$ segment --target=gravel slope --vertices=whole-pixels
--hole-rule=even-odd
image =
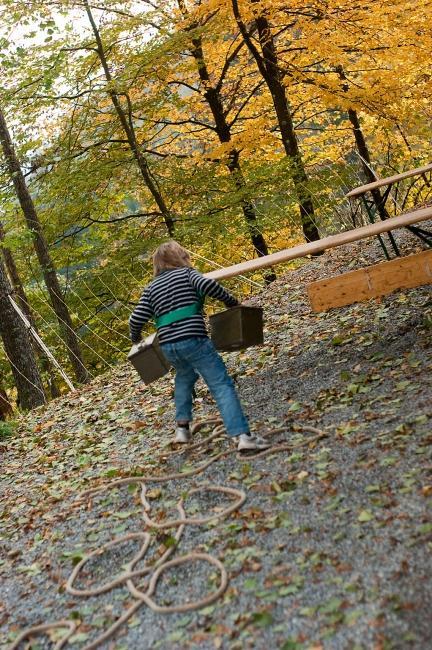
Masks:
[[[306,297],[306,282],[381,260],[380,248],[372,242],[352,245],[303,263],[249,302],[266,307],[266,346],[226,356],[254,428],[262,430],[285,425],[279,440],[304,443],[306,434],[297,431],[302,424],[322,428],[328,435],[323,441],[262,459],[239,463],[233,455],[212,465],[202,476],[151,486],[152,506],[168,517],[181,493],[207,482],[244,489],[248,498],[240,511],[217,523],[187,528],[175,555],[198,549],[220,558],[229,573],[230,587],[217,603],[198,611],[181,614],[154,614],[144,605],[103,648],[142,650],[149,648],[212,648],[357,649],[429,648],[432,635],[431,611],[432,485],[431,440],[432,295],[430,286],[393,294],[385,299],[312,315]],[[68,395],[23,419],[18,437],[1,444],[0,577],[0,648],[7,648],[24,627],[63,618],[77,621],[78,627],[68,646],[82,648],[111,624],[133,601],[124,585],[92,598],[72,597],[63,591],[74,562],[98,545],[120,535],[144,529],[136,493],[126,488],[108,491],[88,502],[76,500],[82,489],[121,476],[168,472],[202,463],[203,456],[168,457],[172,417],[172,380],[166,378],[149,387],[142,386],[128,366],[122,366],[73,395]],[[168,571],[160,581],[155,600],[169,605],[195,599],[215,589],[215,570],[201,562]],[[137,550],[138,542],[127,542],[92,562],[80,586],[107,582]],[[188,512],[206,513],[227,503],[225,496],[192,496],[187,502]],[[196,413],[201,418],[216,411],[204,387],[200,386]],[[168,548],[173,538],[154,534],[153,549]],[[413,240],[398,234],[404,252],[416,250]],[[223,438],[209,447],[206,456],[228,446]],[[42,635],[31,648],[53,647]]]

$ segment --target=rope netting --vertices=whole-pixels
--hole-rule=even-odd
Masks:
[[[113,370],[115,366],[113,361],[108,361],[106,353],[107,347],[111,349],[115,355],[115,362],[123,358],[129,349],[130,339],[126,334],[128,318],[132,311],[131,305],[124,302],[115,294],[110,286],[99,273],[96,278],[112,297],[115,308],[110,308],[93,290],[88,281],[82,278],[78,279],[77,283],[83,286],[91,297],[94,305],[100,313],[93,313],[87,299],[83,299],[69,282],[67,292],[76,299],[80,308],[89,314],[89,320],[93,321],[93,327],[75,312],[74,317],[74,330],[61,318],[62,326],[74,332],[80,344],[100,362],[105,369]],[[37,299],[52,317],[53,322],[49,321],[39,308],[32,304],[32,311],[37,321],[40,330],[43,336],[49,335],[76,358],[75,353],[60,334],[53,321],[58,318],[43,288],[39,287]],[[142,290],[144,282],[143,278],[148,269],[143,269],[143,276],[140,280],[125,267],[125,269],[133,282],[133,287],[137,297]],[[234,281],[259,288],[264,286],[245,277],[240,277]],[[191,251],[192,256],[203,260],[214,268],[221,268],[221,265]],[[116,324],[116,328],[98,315],[102,312],[106,313]],[[112,337],[116,340],[127,342],[127,346],[123,350],[112,342]],[[111,269],[110,273],[121,286],[125,282]],[[96,324],[106,330],[106,335],[95,330]],[[87,370],[92,380],[97,376],[88,366]],[[16,367],[8,356],[4,353],[11,366]],[[88,335],[93,338],[93,346],[90,342]],[[95,342],[100,342],[100,346],[96,349]],[[28,383],[34,386],[29,378]],[[61,370],[60,375],[65,371]]]
[[[129,342],[127,320],[148,276],[148,265],[139,267],[137,273],[125,263],[120,266],[114,262],[106,271],[99,266],[78,273],[74,279],[68,277],[65,292],[71,296],[74,325],[73,331],[90,362],[86,364],[89,376],[93,378],[102,371],[113,369],[117,362],[125,356]],[[308,169],[310,188],[315,210],[312,221],[323,234],[334,234],[347,227],[359,226],[367,222],[360,201],[347,201],[346,194],[349,190],[366,182],[362,166],[367,165],[359,156],[355,158],[341,157],[334,162],[323,162]],[[253,205],[271,252],[280,249],[288,232],[298,240],[302,237],[296,196],[291,189],[280,185],[263,200],[254,200]],[[57,318],[45,290],[39,281],[36,268],[31,270],[34,285],[32,307],[42,336],[50,348],[57,347],[56,354],[62,364],[63,350],[67,350],[69,357],[76,354],[58,332]],[[394,208],[394,212],[401,212],[411,201],[427,201],[432,191],[432,174],[428,173],[414,179],[408,179],[390,191],[388,206]],[[233,263],[227,259],[217,237],[210,242],[211,253],[205,251],[208,246],[198,252],[190,250],[192,258],[211,268],[221,268]],[[259,273],[252,278],[240,276],[229,281],[241,285],[240,293],[246,295],[246,286],[250,292],[253,288],[260,290],[264,287]],[[223,240],[232,241],[233,233],[222,220],[218,227]],[[118,293],[126,290],[134,299],[128,304],[119,297]],[[245,229],[242,236],[244,245],[249,249],[248,235]],[[375,164],[367,163],[371,171],[377,176]],[[96,287],[104,292],[106,299],[102,300]],[[241,217],[236,227],[241,229]],[[65,322],[62,327],[70,327]]]
[[[134,600],[118,619],[107,629],[85,646],[83,650],[92,650],[113,637],[118,630],[145,604],[154,613],[167,614],[199,610],[217,601],[225,592],[229,584],[229,576],[222,562],[214,555],[196,551],[173,557],[178,550],[185,530],[187,526],[197,527],[222,520],[241,508],[248,497],[243,490],[226,486],[206,483],[193,487],[181,495],[176,504],[177,518],[161,520],[151,515],[151,505],[148,499],[148,484],[153,483],[161,484],[179,480],[183,481],[203,474],[214,463],[234,455],[239,462],[248,462],[304,446],[314,446],[327,436],[326,432],[312,426],[295,425],[295,432],[315,434],[297,442],[278,440],[268,449],[254,453],[238,452],[236,447],[225,448],[213,455],[209,459],[190,470],[150,476],[131,476],[104,483],[81,493],[73,506],[81,505],[87,508],[92,499],[99,495],[124,486],[141,486],[140,499],[144,524],[142,531],[129,533],[115,538],[92,549],[76,564],[65,584],[66,592],[77,597],[88,598],[104,594],[119,586],[126,586]],[[218,585],[213,591],[196,600],[165,606],[157,603],[156,594],[159,581],[165,572],[176,567],[196,563],[203,562],[215,568],[218,574]],[[111,580],[93,588],[79,588],[74,585],[82,575],[90,576],[89,565],[94,558],[99,558],[112,549],[131,541],[140,542],[140,547],[129,562],[125,562],[120,552],[120,570]],[[160,466],[170,458],[181,457],[187,453],[195,460],[208,451],[209,444],[228,439],[220,422],[217,418],[209,418],[194,425],[191,431],[195,435],[201,430],[213,427],[212,433],[193,444],[184,445],[180,450],[169,451],[163,450],[157,460]],[[23,642],[43,633],[60,628],[65,629],[65,633],[56,643],[55,650],[63,648],[78,628],[80,622],[63,619],[30,627],[22,631],[11,645],[10,650],[17,650]],[[233,501],[229,505],[203,516],[187,516],[185,502],[191,495],[201,495],[215,493],[226,495]],[[155,562],[145,561],[152,542],[152,532],[174,530],[173,541]],[[274,437],[286,432],[289,425],[264,432],[263,437]],[[143,561],[145,566],[136,568]]]

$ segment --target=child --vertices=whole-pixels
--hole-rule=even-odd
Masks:
[[[175,385],[176,428],[175,442],[188,443],[191,437],[189,427],[192,417],[192,404],[194,385],[201,374],[218,406],[228,435],[236,440],[239,450],[261,450],[271,446],[263,438],[251,434],[232,380],[221,358],[208,336],[202,312],[204,296],[210,296],[221,301],[228,307],[235,307],[239,302],[214,280],[204,277],[192,268],[189,253],[174,240],[160,245],[153,255],[154,279],[144,290],[139,302],[129,320],[131,338],[134,343],[139,342],[142,326],[154,316],[158,332],[158,339],[164,354],[176,370]]]

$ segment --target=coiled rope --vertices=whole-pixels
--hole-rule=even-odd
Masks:
[[[144,603],[154,612],[165,613],[183,612],[200,609],[213,603],[222,596],[229,584],[228,572],[218,558],[206,553],[194,552],[170,559],[177,549],[186,526],[199,526],[228,516],[242,506],[246,499],[246,493],[235,488],[206,484],[190,489],[188,495],[212,492],[227,494],[235,500],[221,511],[202,517],[187,517],[182,496],[177,503],[178,518],[159,522],[151,518],[151,507],[146,497],[148,483],[164,483],[178,479],[184,479],[202,474],[209,466],[221,459],[235,454],[239,462],[249,461],[315,443],[326,437],[327,433],[311,426],[297,426],[296,431],[316,434],[296,443],[278,443],[267,449],[253,454],[239,453],[236,448],[224,449],[196,468],[183,472],[143,477],[134,476],[118,479],[81,493],[78,503],[85,499],[121,486],[141,484],[140,498],[145,525],[150,529],[161,530],[176,528],[174,542],[156,562],[135,571],[136,565],[144,560],[151,543],[151,535],[147,531],[132,533],[118,537],[98,547],[85,556],[74,568],[65,585],[66,591],[74,596],[83,597],[97,596],[121,585],[126,585],[130,593],[136,600],[107,630],[85,646],[83,650],[92,650],[113,636]],[[168,569],[197,561],[205,562],[215,567],[219,573],[219,585],[216,590],[196,601],[170,606],[159,606],[153,598],[161,575]],[[92,589],[80,589],[73,586],[83,569],[90,560],[123,543],[138,540],[142,543],[140,549],[127,564],[122,564],[123,571],[107,583]],[[9,650],[16,650],[24,640],[53,629],[64,628],[67,633],[54,645],[54,650],[61,650],[77,629],[78,623],[66,619],[26,628],[11,645]],[[208,425],[214,425],[214,431],[203,440],[172,452],[166,451],[161,454],[160,460],[197,450],[203,452],[210,442],[221,436],[224,430],[218,419],[210,418],[196,424],[192,429],[192,435]],[[265,432],[264,437],[269,437],[287,431],[287,426]],[[138,588],[134,581],[147,576],[148,580],[144,590]]]

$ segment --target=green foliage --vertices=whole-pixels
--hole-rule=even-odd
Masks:
[[[5,422],[7,421],[0,421],[0,441],[7,440],[7,439],[12,437],[14,434],[16,430],[16,423],[11,421]]]
[[[93,8],[110,75],[107,79],[95,46],[95,39],[82,2],[33,3],[0,1],[0,61],[3,73],[0,85],[0,105],[10,126],[17,154],[29,185],[89,369],[95,375],[124,357],[128,344],[128,316],[151,274],[150,253],[168,236],[160,210],[142,176],[112,98],[114,93],[136,138],[140,152],[174,220],[176,238],[194,252],[222,266],[255,256],[242,208],[246,202],[254,206],[257,221],[271,252],[298,243],[302,237],[297,195],[293,180],[293,165],[285,156],[270,92],[245,44],[241,40],[228,2],[186,3],[183,15],[170,5],[108,0]],[[353,225],[345,192],[365,181],[347,109],[356,109],[377,175],[384,176],[428,161],[431,130],[425,107],[430,104],[429,35],[424,31],[425,8],[406,1],[369,3],[366,10],[345,0],[320,3],[305,14],[301,0],[295,0],[288,11],[283,3],[267,0],[259,5],[270,22],[296,133],[307,173],[318,227],[324,235]],[[70,374],[67,357],[32,246],[32,237],[25,225],[6,166],[0,166],[1,217],[6,235],[4,243],[12,252],[43,339]],[[430,183],[403,186],[397,202],[406,207],[429,201]],[[222,140],[208,101],[208,88],[217,89],[230,134]],[[201,69],[192,55],[193,43],[199,42],[210,79],[203,81]],[[234,151],[238,157],[243,182],[237,184],[227,166]],[[253,20],[257,4],[245,1],[240,8],[247,23]],[[11,373],[0,348],[8,388],[13,385]],[[227,285],[239,295],[249,290],[234,281]],[[335,70],[345,65],[347,76],[344,84]],[[425,42],[421,51],[415,46],[420,31]],[[212,267],[201,259],[195,263],[203,271]]]

